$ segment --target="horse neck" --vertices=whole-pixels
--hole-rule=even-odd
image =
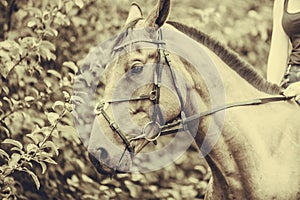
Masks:
[[[271,96],[269,94],[262,92],[257,89],[243,78],[236,72],[232,69],[225,63],[215,54],[210,50],[204,46],[202,47],[208,55],[208,59],[211,59],[211,67],[216,69],[216,72],[212,73],[202,74],[199,77],[199,70],[192,70],[193,67],[181,60],[183,63],[181,72],[186,79],[188,87],[190,92],[187,102],[193,102],[186,105],[186,109],[195,111],[195,109],[200,109],[198,112],[204,111],[204,109],[209,110],[219,106],[222,106],[229,103],[233,103],[252,100],[259,98],[267,97]],[[190,113],[191,115],[196,113]],[[203,78],[205,75],[206,79]],[[207,71],[211,72],[210,70]]]
[[[242,77],[236,72],[232,69],[226,64],[217,56],[211,51],[207,49],[205,49],[207,53],[211,58],[221,77],[223,84],[225,92],[226,97],[226,101],[227,103],[240,101],[251,100],[257,98],[266,97],[271,95],[269,95],[260,91],[253,86],[253,85],[249,83]]]
[[[259,97],[268,96],[260,92],[242,78],[219,58],[214,54],[204,47],[204,48],[214,64],[214,66],[218,71],[222,84],[213,88],[206,88],[207,84],[201,77],[194,75],[197,73],[191,72],[187,72],[183,73],[188,80],[193,81],[188,85],[192,85],[187,100],[188,103],[186,109],[189,113],[186,115],[190,115],[213,109],[214,107],[221,106],[227,103],[229,103],[255,99]],[[209,130],[213,125],[220,132],[224,125],[219,125],[218,122],[211,122],[216,119],[211,116],[201,119],[198,129],[198,133],[195,137],[196,142],[204,155],[209,154],[205,157],[212,170],[214,179],[214,187],[220,191],[220,197],[222,192],[227,191],[232,194],[236,192],[231,192],[229,186],[233,185],[226,177],[226,172],[231,175],[238,176],[239,170],[235,162],[232,162],[228,156],[232,153],[227,150],[232,147],[228,147],[226,141],[229,136],[219,133],[218,137],[211,136],[213,138],[205,142],[209,143],[203,147],[202,144],[207,135],[203,135],[203,133],[209,134]],[[211,101],[209,91],[211,92],[215,90],[219,93],[224,91],[225,99],[220,98],[220,102],[216,102],[218,105],[211,105]],[[241,182],[236,182],[236,187],[240,188],[242,187]],[[215,134],[213,131],[211,135]],[[209,148],[211,144],[213,147]]]
[[[285,181],[290,179],[290,169],[295,171],[300,162],[293,161],[293,157],[299,150],[299,144],[290,145],[293,140],[300,141],[296,131],[290,131],[292,126],[297,130],[298,125],[292,122],[286,125],[282,120],[280,113],[287,116],[297,114],[300,118],[299,113],[295,113],[295,105],[278,102],[270,105],[242,107],[229,109],[216,115],[203,118],[199,124],[198,133],[195,138],[196,142],[201,150],[203,150],[203,141],[207,135],[210,128],[214,126],[216,132],[221,131],[217,137],[213,131],[211,135],[212,140],[208,140],[205,148],[213,146],[208,153],[206,159],[212,169],[214,180],[213,186],[216,193],[214,199],[220,199],[225,196],[229,199],[237,197],[246,199],[248,197],[257,198],[261,195],[269,198],[268,194],[255,188],[267,187],[271,188],[269,192],[276,193],[282,186],[280,180]],[[271,96],[267,94],[259,91],[229,67],[223,61],[210,51],[206,50],[218,70],[224,88],[225,102],[220,102],[219,106],[228,103],[246,101]],[[208,90],[204,88],[193,91],[196,93],[198,105],[193,108],[200,108],[199,113],[213,108],[210,104]],[[280,170],[288,171],[287,175],[283,175],[279,179],[275,172]],[[193,78],[193,81],[200,85],[204,86],[204,83],[199,83],[202,79]],[[288,128],[283,137],[283,132],[278,132],[279,127],[283,129]],[[270,120],[275,121],[277,126],[270,124]],[[297,182],[292,182],[293,187],[297,188]],[[285,154],[290,156],[281,156]],[[273,181],[278,184],[272,184]],[[272,165],[268,164],[268,160]],[[269,141],[272,137],[272,142]]]

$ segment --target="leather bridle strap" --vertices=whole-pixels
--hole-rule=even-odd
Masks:
[[[162,50],[161,50],[163,43],[157,43],[158,49],[157,47],[158,59],[154,75],[153,93],[155,93],[156,98],[154,99],[153,100],[154,108],[152,116],[152,120],[151,118],[153,124],[157,123],[157,117],[159,121],[158,123],[160,127],[164,120],[163,118],[159,104],[160,98],[160,93],[162,74],[163,66],[164,66]],[[158,41],[163,41],[162,38],[162,33],[160,29],[158,32]]]
[[[127,139],[125,135],[124,135],[119,127],[115,121],[111,119],[108,115],[104,110],[104,108],[105,102],[101,103],[99,103],[96,108],[95,113],[97,115],[101,114],[108,123],[111,129],[118,134],[118,135],[122,140],[125,145],[127,150],[132,154],[134,153],[134,150],[130,144],[130,143]]]
[[[262,98],[246,101],[231,103],[225,105],[219,106],[207,111],[196,114],[186,118],[185,119],[184,121],[181,119],[161,127],[161,136],[166,135],[167,135],[180,131],[184,131],[184,126],[188,123],[195,120],[200,119],[207,116],[212,115],[223,110],[236,107],[241,107],[255,105],[259,105],[268,103],[273,102],[286,101],[290,100],[294,98],[294,96],[287,97],[285,96],[279,96],[275,97],[272,97]],[[176,128],[173,127],[177,127],[180,126],[182,127]]]

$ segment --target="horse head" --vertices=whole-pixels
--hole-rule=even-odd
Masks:
[[[164,126],[175,119],[181,114],[182,108],[186,102],[186,92],[188,87],[182,76],[175,74],[175,70],[170,68],[170,59],[177,65],[182,64],[178,57],[171,55],[165,51],[163,38],[159,30],[165,23],[168,17],[170,9],[170,1],[159,1],[157,5],[145,19],[143,16],[140,7],[135,3],[132,4],[128,18],[125,24],[125,33],[117,39],[113,46],[112,54],[118,54],[115,58],[105,69],[102,77],[105,81],[103,88],[103,92],[96,107],[96,113],[97,115],[91,135],[87,146],[90,153],[90,158],[100,173],[126,172],[130,171],[132,160],[147,144],[156,142],[160,135]]]

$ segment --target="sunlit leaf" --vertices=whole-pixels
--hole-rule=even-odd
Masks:
[[[48,157],[43,160],[43,161],[51,164],[55,164],[56,166],[57,162],[52,159],[51,157]]]
[[[38,149],[38,146],[34,144],[28,144],[26,148],[27,153],[31,154],[35,153]]]
[[[74,62],[70,61],[68,62],[64,62],[63,65],[64,66],[68,67],[70,69],[76,74],[78,72],[78,68]]]
[[[22,167],[22,171],[23,171],[29,174],[32,178],[35,184],[37,189],[41,188],[40,187],[40,183],[38,178],[36,174],[32,171],[24,167],[23,169]]]
[[[53,36],[57,37],[58,35],[58,31],[55,29],[50,28],[44,31],[46,32],[43,33],[50,35],[48,36]]]
[[[59,114],[52,112],[48,113],[47,112],[47,117],[49,122],[52,124],[56,123],[56,121],[59,117]]]
[[[27,26],[31,28],[35,26],[36,24],[37,26],[37,22],[35,21],[29,21],[27,24]]]
[[[72,177],[67,179],[67,183],[76,187],[80,186],[79,185],[79,177],[78,179],[77,175],[72,175]]]
[[[52,141],[46,141],[42,146],[42,148],[49,148],[53,151],[54,151],[56,156],[58,156],[59,155],[58,148]]]
[[[12,103],[12,98],[10,99],[6,97],[5,97],[2,99],[8,103],[11,110],[15,109],[14,108],[13,101]]]
[[[35,125],[32,131],[32,133],[25,135],[29,138],[33,140],[34,144],[37,144],[43,140],[44,136],[44,131],[37,125]]]
[[[80,8],[81,8],[85,5],[84,4],[83,0],[74,0],[74,3]]]
[[[43,81],[48,88],[51,88],[52,84],[49,80],[45,79]]]
[[[31,102],[35,100],[35,98],[31,96],[27,96],[23,99],[27,102]]]
[[[20,154],[24,154],[24,151],[17,147],[13,147],[9,150],[19,152]]]
[[[16,166],[16,165],[19,161],[21,158],[21,154],[17,153],[13,153],[10,158],[10,159],[8,163],[9,166]]]
[[[62,77],[60,73],[55,70],[47,70],[47,74],[48,73],[54,76],[59,79],[62,79]]]
[[[54,44],[49,41],[45,40],[43,40],[42,42],[41,40],[40,47],[42,47],[48,49],[52,51],[54,51],[56,48]]]
[[[76,135],[77,133],[76,129],[72,126],[64,125],[60,125],[62,126],[58,126],[57,129],[62,132],[63,135],[67,133],[68,134],[72,134]]]
[[[66,13],[68,13],[73,7],[74,3],[72,1],[68,1],[65,5]]]
[[[52,108],[56,113],[61,114],[62,114],[62,113],[64,110],[64,102],[60,101],[56,101],[53,105]]]
[[[10,61],[6,61],[2,67],[0,69],[0,74],[5,78],[7,77],[10,72],[14,67],[15,66],[14,62]]]
[[[42,174],[44,174],[46,172],[47,168],[47,166],[44,162],[40,161],[38,162],[41,166],[42,170]]]
[[[10,132],[9,131],[6,127],[2,126],[0,126],[0,130],[2,134],[4,132],[6,137],[9,137],[10,136]],[[1,112],[1,108],[0,110]]]
[[[0,157],[2,158],[6,158],[6,160],[9,159],[9,155],[2,149],[0,149]]]
[[[8,138],[3,141],[1,142],[4,144],[10,144],[15,146],[19,148],[20,149],[24,148],[23,147],[22,143],[18,141],[13,139]]]
[[[51,132],[51,136],[57,138],[59,138],[59,135],[57,129],[55,129]]]
[[[9,88],[8,87],[3,85],[1,89],[3,90],[6,95],[9,95]]]
[[[72,96],[68,93],[70,92],[64,91],[62,91],[64,95],[65,101],[68,102],[70,101],[71,97]],[[69,106],[67,105],[64,106],[68,109],[67,107]],[[66,104],[68,104],[67,102]]]
[[[55,0],[56,3],[58,7],[58,9],[61,9],[63,4],[62,5],[62,0]]]
[[[47,61],[54,60],[55,60],[56,56],[52,53],[50,49],[44,48],[40,48],[39,53],[39,55],[45,59],[49,60]]]
[[[0,50],[1,48],[5,50],[10,51],[15,48],[19,48],[19,44],[13,40],[3,40],[5,41],[1,41],[0,44]]]

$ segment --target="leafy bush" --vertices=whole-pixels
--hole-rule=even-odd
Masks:
[[[126,18],[130,1],[115,0],[114,2],[107,0],[42,0],[38,1],[30,0],[17,1],[13,0],[0,0],[0,77],[0,191],[0,199],[124,199],[131,198],[160,199],[185,197],[186,198],[203,198],[204,193],[210,173],[206,166],[205,162],[196,159],[198,152],[193,147],[175,163],[160,171],[143,174],[118,175],[113,179],[97,174],[87,157],[87,153],[78,137],[73,124],[71,99],[72,87],[75,75],[81,62],[91,47],[119,32]],[[271,1],[223,1],[219,0],[205,1],[190,0],[184,1],[174,0],[170,19],[194,25],[211,34],[236,50],[246,59],[264,73],[271,26]],[[147,14],[156,2],[140,1]]]

